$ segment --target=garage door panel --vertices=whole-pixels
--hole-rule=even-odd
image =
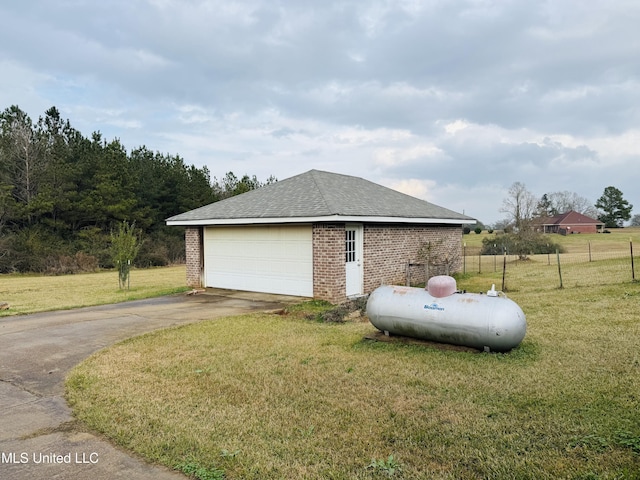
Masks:
[[[269,226],[267,227],[210,227],[205,230],[205,286],[305,296],[313,296],[312,234],[310,226]]]

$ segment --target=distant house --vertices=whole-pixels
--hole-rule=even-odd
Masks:
[[[382,284],[404,284],[407,261],[416,259],[420,248],[429,242],[431,258],[443,258],[451,263],[452,273],[461,267],[462,226],[476,223],[475,219],[357,177],[315,170],[307,172],[167,219],[167,225],[186,226],[187,285],[197,287],[212,287],[310,297],[339,303],[350,297],[369,293]]]
[[[602,232],[604,228],[604,223],[574,211],[570,211],[557,216],[539,219],[536,223],[536,229],[544,233],[557,233],[563,235],[581,233],[593,233]]]

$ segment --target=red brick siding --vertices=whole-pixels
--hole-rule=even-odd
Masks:
[[[186,227],[185,232],[186,274],[186,281],[188,286],[193,287],[201,287],[203,278],[203,232],[202,227]]]
[[[385,225],[369,224],[364,226],[364,293],[369,293],[379,286],[385,284],[406,284],[406,266],[408,261],[418,262],[418,252],[425,243],[430,242],[432,246],[431,254],[432,262],[440,264],[444,263],[444,258],[448,256],[451,265],[450,274],[459,271],[461,267],[461,246],[462,230],[459,225],[448,226],[398,225]],[[412,283],[425,282],[425,268],[415,266],[412,270]],[[442,265],[437,267],[430,267],[430,274],[444,274],[446,268]]]
[[[346,300],[345,247],[345,224],[331,224],[324,223],[312,225],[313,248],[313,284],[314,298],[325,300],[334,303],[340,303]]]
[[[582,233],[597,233],[598,231],[596,225],[585,224],[579,225],[581,224],[575,224],[577,225],[560,226],[560,230],[565,229],[565,234]]]

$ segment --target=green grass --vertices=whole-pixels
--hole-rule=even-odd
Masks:
[[[435,479],[517,478],[522,479],[640,479],[640,288],[639,284],[548,291],[543,288],[509,294],[527,314],[528,331],[523,344],[508,354],[487,354],[366,339],[375,330],[368,322],[324,323],[312,320],[326,305],[313,301],[290,309],[287,315],[260,314],[221,319],[158,332],[132,339],[96,354],[74,370],[67,379],[67,396],[77,417],[118,444],[149,459],[200,478],[263,479],[370,479],[374,478]],[[483,291],[491,277],[459,278],[459,287]]]
[[[549,241],[560,244],[564,249],[559,258],[561,268],[563,288],[592,285],[619,284],[631,281],[639,276],[640,228],[636,228],[613,229],[611,234],[600,234],[548,235]],[[527,291],[533,289],[555,289],[560,287],[560,279],[557,254],[530,255],[524,262],[514,255],[506,256],[506,289],[510,291]],[[495,234],[490,235],[485,232],[479,235],[472,233],[463,237],[466,246],[463,270],[468,274],[473,275],[482,272],[481,278],[489,278],[498,286],[502,285],[502,271],[504,258],[500,255],[478,255],[483,238],[492,238]],[[635,265],[632,271],[630,248],[630,240],[635,246],[634,253]]]
[[[557,243],[563,246],[567,253],[587,253],[589,248],[589,243],[591,243],[592,252],[629,252],[629,241],[631,240],[640,252],[640,227],[630,227],[620,229],[610,229],[611,233],[607,234],[600,233],[594,234],[574,234],[565,236],[557,234],[548,234],[547,236],[552,242]],[[476,248],[482,247],[482,239],[495,237],[496,233],[489,234],[485,231],[480,234],[471,233],[463,236],[463,242],[467,247]]]
[[[0,311],[0,316],[76,308],[86,306],[107,304],[153,297],[186,291],[185,280],[186,276],[185,265],[148,269],[132,269],[130,279],[130,289],[120,290],[117,271],[105,271],[97,273],[56,276],[18,275],[0,275],[0,302],[7,302],[10,306],[9,310]]]

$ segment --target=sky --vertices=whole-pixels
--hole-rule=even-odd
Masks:
[[[536,197],[555,192],[572,192],[595,203],[607,186],[615,186],[640,213],[640,3],[636,0],[321,0],[25,0],[0,3],[0,110],[16,104],[35,120],[53,105],[86,137],[99,130],[106,140],[119,139],[128,151],[144,145],[152,151],[181,156],[187,164],[209,168],[212,177],[222,178],[228,171],[265,180],[272,175],[280,180],[313,169],[358,176],[475,218],[488,225],[504,219],[503,202],[512,183],[521,182]]]

